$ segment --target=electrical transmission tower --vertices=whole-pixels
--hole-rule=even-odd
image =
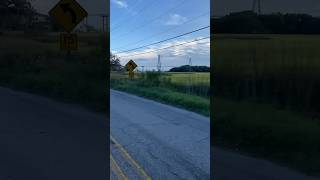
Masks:
[[[189,61],[188,65],[191,66],[192,66],[192,59],[193,58],[189,57]]]
[[[192,58],[190,56],[188,61],[189,69],[190,73],[191,72],[192,60]]]
[[[260,15],[261,13],[261,0],[253,0],[252,7],[252,11],[255,12],[256,12]],[[257,11],[256,10],[257,7]]]
[[[159,73],[161,70],[161,59],[159,54],[158,56],[158,60],[157,67]]]

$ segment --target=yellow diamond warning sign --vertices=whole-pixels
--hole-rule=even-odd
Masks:
[[[131,60],[126,64],[125,68],[126,66],[127,71],[133,71],[137,66],[137,64],[132,60]]]
[[[57,23],[61,25],[66,31],[71,32],[84,18],[88,16],[88,14],[85,9],[81,7],[81,6],[77,1],[73,0],[61,0],[49,13],[51,17],[53,17]]]

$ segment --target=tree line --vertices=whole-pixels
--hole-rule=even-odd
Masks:
[[[169,71],[170,72],[210,72],[210,67],[206,66],[197,66],[183,65],[183,66],[171,68]],[[119,57],[115,55],[110,52],[110,67],[111,71],[120,71],[124,70],[124,68],[121,64],[120,62],[120,58]]]
[[[63,31],[62,27],[57,24],[53,19],[48,16],[50,15],[40,14],[32,5],[33,0],[0,0],[0,30],[17,30],[21,31],[38,30],[45,31],[43,30],[56,31]],[[87,28],[91,30],[95,28],[87,25]],[[44,20],[39,21],[37,17],[42,17]]]
[[[171,68],[169,71],[170,72],[210,72],[210,67],[204,66],[197,66],[183,65],[183,66]]]
[[[36,14],[36,10],[32,7],[31,2],[30,0],[1,0],[0,3],[0,28],[5,29],[20,29],[27,28],[26,25],[31,25],[33,20],[34,15]]]
[[[316,17],[306,14],[294,14],[284,13],[262,14],[260,15],[252,11],[243,11],[229,14],[220,18],[211,18],[211,33],[222,33],[245,34],[320,34],[320,18]]]

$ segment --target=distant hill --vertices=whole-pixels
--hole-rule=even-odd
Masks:
[[[210,72],[210,67],[204,66],[195,66],[183,65],[185,66],[176,67],[169,70],[169,72]]]
[[[221,33],[244,34],[260,34],[264,33],[271,34],[320,34],[320,18],[314,17],[310,15],[304,14],[284,14],[280,13],[268,14],[262,14],[260,15],[254,12],[250,11],[243,11],[241,12],[235,12],[220,18],[212,18],[211,21],[211,33]]]

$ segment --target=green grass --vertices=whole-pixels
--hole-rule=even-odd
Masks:
[[[199,85],[197,84],[203,85],[210,86],[210,73],[196,73],[192,72],[190,73],[167,73],[167,74],[170,78],[172,83],[176,84],[181,85],[187,86],[188,84],[189,83],[193,85]]]
[[[209,117],[210,111],[210,99],[207,92],[199,96],[199,90],[195,92],[195,89],[203,88],[202,84],[199,88],[199,82],[202,82],[196,77],[200,74],[184,73],[161,73],[161,74],[149,72],[145,74],[137,74],[135,79],[131,81],[127,79],[127,75],[118,73],[111,73],[111,88],[135,94],[179,107],[199,113]],[[187,81],[181,81],[181,78],[188,81],[194,83],[189,87],[181,82],[189,82]],[[208,91],[209,87],[209,84],[207,84],[204,90]],[[208,74],[204,75],[199,76],[209,77]],[[191,77],[195,80],[190,81]],[[194,78],[192,77],[197,76]]]
[[[212,129],[213,137],[212,141],[216,145],[227,147],[264,158],[273,160],[277,162],[314,175],[320,172],[320,120],[306,117],[302,114],[277,108],[269,104],[261,104],[249,102],[239,102],[216,97],[212,106],[213,114]]]
[[[7,33],[0,37],[0,85],[11,88],[47,96],[67,102],[80,104],[97,111],[106,111],[108,106],[108,99],[107,94],[108,84],[106,80],[108,77],[108,64],[106,60],[107,54],[103,53],[99,43],[101,37],[97,34],[89,39],[86,34],[79,34],[79,50],[71,52],[71,56],[66,56],[66,52],[59,50],[59,34],[55,33],[49,34],[33,34],[15,33],[17,34]],[[95,43],[89,43],[89,41],[95,40]]]

